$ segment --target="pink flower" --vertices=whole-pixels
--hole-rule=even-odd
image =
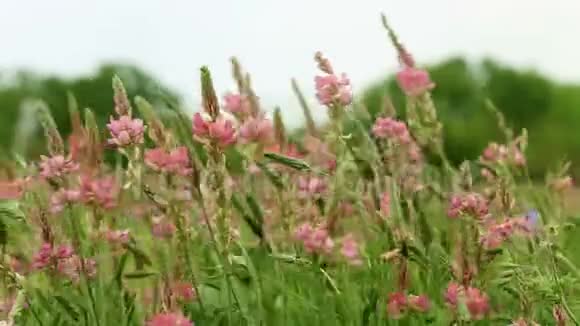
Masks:
[[[41,156],[40,169],[40,175],[45,178],[49,179],[51,178],[62,177],[67,174],[75,171],[79,169],[79,164],[75,162],[70,158],[66,158],[62,155],[58,155],[51,157]]]
[[[224,106],[225,110],[235,115],[249,115],[251,111],[250,104],[246,96],[232,93],[228,93],[223,97],[224,101]]]
[[[111,134],[111,138],[108,142],[115,145],[122,147],[143,143],[143,137],[145,129],[144,125],[142,120],[138,119],[133,119],[127,115],[123,115],[116,120],[111,117],[110,123],[106,125]]]
[[[352,91],[350,81],[345,73],[339,77],[334,74],[328,74],[323,76],[316,76],[315,81],[316,95],[320,103],[324,105],[329,106],[336,104],[343,106],[349,105],[352,100]]]
[[[382,194],[380,202],[380,210],[383,215],[383,216],[387,217],[390,216],[390,206],[391,208],[390,201],[391,203],[390,194],[387,192],[386,192]]]
[[[463,194],[455,195],[451,197],[447,213],[450,218],[456,218],[462,215],[466,214],[481,219],[485,218],[488,215],[489,211],[488,201],[481,195],[475,192]]]
[[[60,245],[57,250],[55,255],[57,259],[66,259],[71,258],[74,254],[74,249],[69,245]]]
[[[401,318],[403,313],[407,310],[407,298],[403,292],[395,292],[390,294],[389,295],[387,306],[387,312],[390,318],[397,319]]]
[[[298,191],[299,191],[298,195],[302,198],[319,197],[325,192],[327,188],[326,184],[323,179],[316,177],[307,177],[301,176],[298,181]]]
[[[444,296],[445,302],[451,307],[455,309],[458,303],[459,294],[463,291],[462,288],[459,284],[454,282],[450,282],[445,292]]]
[[[300,225],[294,230],[294,238],[297,240],[304,241],[310,237],[313,231],[312,225],[308,223],[304,223]]]
[[[50,212],[54,214],[59,213],[63,211],[65,206],[68,204],[74,203],[80,200],[81,196],[80,191],[74,190],[61,189],[54,193],[53,193],[50,199]]]
[[[214,143],[218,146],[223,148],[235,143],[236,139],[236,135],[235,130],[231,121],[224,118],[219,118],[215,121],[206,121],[199,112],[194,115],[193,122],[193,134],[199,138],[206,139]]]
[[[343,238],[342,243],[341,253],[345,259],[349,262],[349,264],[357,266],[362,265],[362,261],[360,257],[359,245],[352,234],[348,234]]]
[[[187,148],[185,146],[181,146],[170,151],[169,153],[162,148],[158,148],[147,150],[145,152],[145,164],[155,171],[160,172],[171,173],[183,176],[187,176],[191,174],[192,170],[189,156]]]
[[[486,315],[489,310],[489,301],[488,296],[476,288],[470,287],[466,289],[465,294],[466,305],[469,312],[470,312],[471,318],[477,320],[481,319]]]
[[[86,276],[93,279],[96,275],[96,261],[90,258],[84,259],[81,264],[81,259],[78,255],[74,255],[68,258],[58,260],[57,265],[57,270],[62,276],[66,277],[72,281],[76,283],[80,280],[81,273],[83,273],[83,264],[85,269],[84,271]]]
[[[130,240],[131,237],[129,229],[126,229],[122,230],[107,230],[105,234],[105,237],[108,242],[112,244],[127,244]]]
[[[116,201],[119,190],[113,177],[109,176],[98,179],[87,175],[81,176],[80,187],[80,192],[81,200],[86,203],[94,204],[106,209],[110,209],[116,206]]]
[[[313,231],[310,235],[304,242],[304,246],[306,251],[310,253],[317,253],[330,254],[330,253],[334,247],[334,242],[331,238],[326,228],[322,226],[320,226],[313,230]]]
[[[563,307],[559,305],[555,305],[554,307],[553,305],[552,313],[557,326],[565,326],[567,322],[568,318],[567,314]]]
[[[174,224],[170,222],[166,221],[162,218],[156,218],[153,222],[152,232],[155,237],[163,239],[169,239],[172,237],[176,230],[176,228]]]
[[[426,295],[409,295],[407,300],[410,308],[418,312],[422,312],[422,313],[426,312],[430,309],[431,305],[431,303],[429,299]]]
[[[243,143],[250,143],[255,142],[257,143],[268,144],[272,142],[274,134],[273,126],[271,121],[265,118],[261,117],[257,118],[253,117],[250,117],[242,124],[239,130],[239,136]]]
[[[197,294],[194,288],[189,282],[185,282],[181,281],[183,282],[178,282],[173,285],[172,291],[179,301],[181,301],[185,302],[194,300],[197,298]]]
[[[378,117],[375,123],[372,128],[372,131],[375,137],[385,139],[390,139],[400,144],[407,144],[411,142],[411,137],[408,130],[407,126],[404,122],[400,121],[390,118],[382,118]]]
[[[49,243],[42,243],[41,247],[37,253],[33,256],[32,263],[32,268],[37,270],[42,269],[50,265],[53,260],[53,249],[51,244]]]
[[[182,313],[175,312],[173,313],[160,313],[154,316],[147,322],[147,326],[193,326],[193,323],[185,317]]]
[[[415,68],[406,66],[397,75],[397,79],[399,86],[404,92],[408,96],[417,96],[421,95],[435,87],[435,85],[430,79],[428,72],[425,70]]]

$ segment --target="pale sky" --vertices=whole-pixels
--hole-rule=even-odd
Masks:
[[[403,41],[419,62],[429,63],[459,54],[475,60],[488,55],[515,66],[537,69],[559,80],[580,81],[580,0],[336,0],[332,1],[320,0],[191,0],[187,1],[165,0],[0,0],[0,72],[8,69],[27,68],[70,76],[92,72],[102,61],[122,61],[136,63],[182,94],[191,108],[196,110],[199,94],[198,67],[208,65],[212,71],[220,94],[235,88],[230,73],[229,57],[235,55],[252,75],[257,93],[268,108],[280,103],[286,116],[297,122],[298,107],[290,88],[289,78],[296,77],[308,95],[312,95],[313,77],[316,72],[313,55],[316,50],[322,50],[337,70],[350,75],[356,93],[378,78],[395,71],[397,62],[379,19],[380,11],[385,13]]]

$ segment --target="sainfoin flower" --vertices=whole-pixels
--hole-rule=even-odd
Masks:
[[[396,292],[389,294],[387,305],[387,313],[390,318],[397,319],[401,318],[403,314],[407,308],[407,299],[406,295],[402,292]]]
[[[206,139],[220,147],[226,147],[235,143],[236,141],[236,133],[232,121],[231,121],[220,116],[216,121],[206,120],[198,111],[193,118],[193,135],[202,139]]]
[[[53,193],[50,199],[50,211],[55,214],[63,211],[64,207],[68,204],[74,203],[80,200],[81,194],[79,190],[69,189],[61,189],[54,193]]]
[[[343,106],[349,105],[352,100],[352,92],[350,82],[345,73],[340,76],[332,75],[316,76],[315,80],[316,96],[321,104],[329,106],[335,104],[339,104]]]
[[[309,177],[301,176],[298,181],[298,186],[299,196],[302,198],[318,197],[322,195],[326,191],[327,187],[325,181],[318,177]]]
[[[194,300],[197,296],[197,294],[194,287],[193,287],[191,283],[183,281],[180,281],[173,284],[172,291],[173,295],[180,301],[184,301],[185,302]]]
[[[452,282],[450,283],[449,283],[447,288],[444,294],[444,298],[447,305],[453,308],[457,307],[459,295],[463,290],[462,285],[461,287],[458,283]]]
[[[489,299],[487,295],[478,289],[473,287],[468,287],[465,291],[465,303],[472,319],[478,320],[483,318],[489,310]]]
[[[469,193],[454,195],[451,197],[447,212],[447,213],[450,218],[456,218],[460,216],[466,214],[481,219],[485,218],[488,214],[489,210],[488,201],[481,195],[474,192]]]
[[[20,199],[24,192],[24,187],[25,181],[21,180],[15,180],[11,181],[0,181],[0,200],[5,200]]]
[[[153,219],[152,233],[155,237],[163,239],[168,239],[172,237],[176,230],[176,228],[174,224],[164,218],[160,217],[158,217]]]
[[[63,176],[74,171],[78,170],[79,164],[69,158],[66,158],[62,155],[56,155],[51,157],[41,156],[40,169],[40,175],[45,178],[49,179]]]
[[[144,155],[145,163],[147,166],[155,171],[167,173],[171,173],[183,176],[190,175],[192,171],[191,164],[187,148],[184,146],[180,146],[168,152],[162,148],[158,148],[146,150]]]
[[[409,307],[415,311],[424,313],[428,311],[431,307],[431,303],[429,299],[426,295],[409,295],[407,299]]]
[[[349,264],[357,266],[362,265],[362,261],[360,257],[360,250],[359,245],[352,234],[347,234],[342,240],[341,254],[346,260]]]
[[[109,143],[120,147],[123,147],[131,145],[140,144],[143,142],[143,137],[145,129],[142,119],[133,119],[127,115],[123,115],[116,119],[111,118],[110,122],[107,127],[112,137],[109,139]]]
[[[127,244],[130,240],[131,237],[129,229],[125,229],[121,230],[107,230],[105,233],[105,237],[108,242],[112,244]]]
[[[169,313],[160,313],[155,315],[147,322],[147,326],[193,326],[193,323],[188,319],[180,312],[171,312]]]
[[[272,123],[269,119],[262,117],[250,117],[240,126],[239,133],[240,140],[244,143],[254,143],[268,144],[273,141],[274,131]]]
[[[32,262],[32,268],[38,270],[43,269],[64,259],[69,259],[74,255],[74,251],[71,246],[67,245],[61,245],[56,248],[49,243],[43,243],[40,248],[37,252],[33,257]]]
[[[224,101],[224,106],[225,110],[235,115],[249,115],[251,111],[250,103],[245,95],[238,94],[232,93],[228,93],[223,97]]]
[[[378,138],[389,139],[401,144],[407,144],[411,142],[411,138],[407,126],[404,122],[394,119],[388,117],[384,118],[379,117],[375,122],[372,128],[373,135]]]
[[[328,231],[324,225],[320,225],[315,227],[308,223],[304,223],[297,227],[294,232],[294,236],[296,240],[303,242],[304,247],[306,251],[310,253],[325,254],[329,254],[333,249],[335,244],[330,235]]]
[[[106,209],[110,209],[116,206],[117,197],[119,190],[114,178],[112,176],[108,176],[101,178],[95,178],[91,176],[85,175],[81,177],[80,186],[80,195],[83,202],[96,205]]]
[[[397,75],[397,79],[399,86],[407,96],[411,96],[412,97],[421,95],[435,87],[435,84],[430,80],[429,74],[426,70],[405,66]]]

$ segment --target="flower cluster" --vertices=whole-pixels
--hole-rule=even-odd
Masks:
[[[324,194],[327,189],[327,185],[325,181],[321,178],[312,176],[308,177],[304,176],[300,176],[298,180],[298,196],[301,198],[318,198]]]
[[[335,246],[334,240],[330,236],[327,229],[325,225],[314,226],[309,223],[304,223],[297,227],[294,233],[295,239],[299,241],[302,241],[305,249],[308,253],[325,254],[330,254]],[[350,248],[349,247],[350,251],[354,248]],[[352,255],[352,252],[348,253]]]
[[[194,324],[181,313],[177,312],[171,312],[169,313],[160,313],[155,315],[147,322],[147,326],[193,326]]]
[[[481,195],[475,192],[455,195],[452,196],[448,207],[447,214],[450,218],[456,218],[462,215],[470,215],[477,218],[482,219],[487,218],[489,211],[489,207],[488,200]]]
[[[481,156],[481,161],[488,163],[508,163],[513,164],[516,166],[525,166],[526,162],[525,156],[520,149],[516,146],[508,146],[501,144],[494,143],[490,143],[484,150]]]
[[[224,148],[229,146],[235,143],[237,138],[235,130],[232,121],[229,120],[223,117],[219,117],[214,121],[205,118],[202,114],[198,112],[193,116],[193,135],[201,139],[207,140],[215,144],[219,147]]]
[[[274,132],[272,122],[268,119],[264,117],[250,117],[241,124],[239,131],[239,137],[242,143],[259,143],[267,145],[273,142]]]
[[[431,307],[431,303],[429,299],[426,295],[407,295],[402,292],[394,292],[389,295],[387,303],[387,312],[389,317],[393,319],[398,319],[402,317],[407,310],[423,313],[427,312]]]
[[[108,176],[101,178],[97,178],[87,175],[83,175],[80,180],[80,190],[81,200],[85,203],[95,205],[105,209],[110,209],[116,206],[117,197],[119,190],[114,178],[112,176]]]
[[[342,242],[341,253],[342,255],[350,265],[359,266],[363,263],[360,256],[360,251],[359,244],[351,233],[342,238]]]
[[[57,178],[63,177],[65,175],[78,170],[80,165],[74,161],[70,158],[67,158],[62,155],[56,155],[51,157],[41,156],[41,161],[39,165],[40,169],[40,175],[44,178],[48,179]]]
[[[224,106],[225,110],[233,114],[238,117],[242,117],[247,116],[251,114],[251,108],[249,100],[245,95],[229,93],[223,97],[224,101]]]
[[[108,142],[112,145],[115,145],[119,147],[126,147],[131,145],[142,144],[144,139],[144,135],[145,127],[141,119],[133,119],[128,115],[124,115],[115,120],[112,116],[107,126],[111,136]]]
[[[376,138],[385,139],[389,139],[397,143],[402,144],[407,144],[411,142],[411,137],[406,124],[403,122],[389,117],[383,118],[379,117],[376,120],[372,128],[372,132]]]
[[[469,312],[471,319],[478,320],[483,318],[490,310],[489,299],[486,293],[474,287],[466,287],[453,282],[451,282],[448,286],[444,295],[444,298],[448,306],[455,311],[460,304],[464,304]]]
[[[173,149],[169,152],[162,148],[158,148],[146,150],[144,156],[145,164],[154,171],[183,176],[187,176],[192,173],[192,169],[190,159],[187,148],[184,145]]]
[[[352,91],[350,81],[344,73],[339,76],[335,74],[328,60],[322,57],[322,55],[319,51],[316,55],[316,60],[318,61],[320,70],[326,74],[324,75],[320,75],[315,77],[316,96],[320,103],[326,106],[333,107],[336,105],[345,106],[350,104],[352,100]]]

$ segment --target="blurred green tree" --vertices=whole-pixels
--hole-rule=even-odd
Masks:
[[[22,128],[28,121],[18,121],[34,119],[35,115],[27,111],[32,109],[25,104],[27,99],[41,99],[47,103],[62,134],[66,137],[70,131],[70,119],[67,106],[67,92],[71,92],[76,98],[80,108],[90,107],[95,114],[100,125],[104,126],[113,110],[113,93],[111,83],[113,75],[118,74],[123,81],[130,97],[140,95],[148,99],[157,107],[172,105],[179,105],[180,99],[175,92],[160,83],[149,74],[136,66],[119,64],[104,64],[98,68],[94,74],[81,77],[68,79],[55,76],[43,76],[27,71],[21,71],[8,75],[0,76],[0,152],[0,156],[8,156],[14,148],[15,136],[18,128]],[[44,151],[42,137],[33,137],[26,141],[26,151],[25,155],[36,156]],[[41,135],[39,130],[34,135]],[[18,143],[23,143],[20,138]]]

